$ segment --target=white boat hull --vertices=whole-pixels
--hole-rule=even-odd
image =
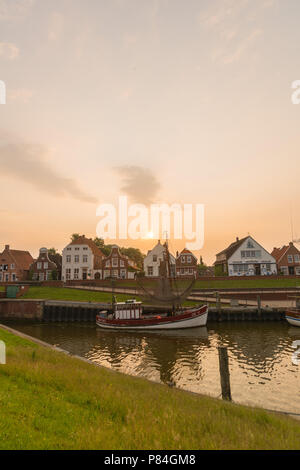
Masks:
[[[99,327],[108,329],[129,330],[169,330],[193,328],[204,326],[207,324],[208,311],[208,307],[206,306],[199,309],[193,309],[185,315],[181,315],[170,317],[162,318],[158,316],[155,322],[155,318],[136,321],[129,321],[125,322],[117,321],[111,322],[100,317],[97,317],[96,323]],[[181,318],[188,315],[189,313],[189,316],[185,318]]]

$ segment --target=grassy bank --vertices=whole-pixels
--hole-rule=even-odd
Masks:
[[[41,299],[58,300],[90,302],[112,302],[112,294],[108,292],[98,292],[85,290],[66,288],[44,287],[30,287],[28,291],[21,298],[34,299]],[[117,297],[119,301],[127,300],[133,297],[132,295],[118,294]]]
[[[219,400],[194,395],[97,367],[15,336],[0,328],[0,338],[7,344],[7,365],[0,365],[0,401],[1,409],[0,432],[0,449],[187,449],[300,449],[300,423],[291,419],[258,410],[226,403]]]
[[[38,299],[61,300],[71,301],[86,302],[97,302],[110,303],[112,300],[112,294],[107,292],[99,292],[77,289],[65,288],[43,287],[30,287],[28,291],[21,297],[28,299]],[[135,298],[139,301],[139,297],[132,294],[116,294],[117,301],[122,301],[130,299]],[[182,304],[186,306],[192,305],[199,304],[199,302],[187,301]]]

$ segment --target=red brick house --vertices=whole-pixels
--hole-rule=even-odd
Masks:
[[[300,251],[296,248],[291,241],[288,245],[281,248],[274,248],[272,254],[272,255],[276,260],[278,271],[279,272],[284,275],[300,275]]]
[[[9,245],[6,245],[4,250],[0,256],[0,282],[10,282],[23,281],[28,279],[30,267],[34,260],[30,253],[28,251],[18,250],[12,250]]]
[[[52,255],[49,254],[47,248],[41,248],[40,250],[38,259],[33,262],[30,268],[30,277],[35,281],[45,281],[54,279],[56,280],[60,279],[61,270],[58,264],[53,261]],[[53,255],[59,259],[59,255]]]
[[[113,245],[109,256],[105,257],[102,262],[103,278],[104,279],[112,277],[120,279],[134,279],[136,273],[138,269],[134,262],[125,255],[121,254],[119,247],[117,245]]]
[[[180,254],[177,251],[176,258],[176,276],[179,277],[197,277],[197,258],[192,252],[185,248]]]

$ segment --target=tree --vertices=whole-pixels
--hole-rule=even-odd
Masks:
[[[57,248],[51,247],[53,248],[48,249],[48,254],[53,255],[53,256],[59,253],[58,252],[56,249]]]
[[[78,233],[73,233],[71,236],[71,240],[72,242],[80,238],[81,237],[85,237],[85,235],[81,235]]]
[[[130,247],[128,248],[121,248],[121,253],[127,256],[128,256],[128,258],[135,262],[135,263],[138,267],[142,269],[143,267],[143,263],[145,255],[138,249],[136,248]]]

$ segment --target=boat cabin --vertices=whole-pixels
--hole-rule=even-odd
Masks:
[[[134,319],[140,319],[142,315],[142,302],[139,302],[135,300],[128,300],[124,302],[118,302],[114,304],[114,309],[115,319],[122,319],[120,320],[129,319],[127,320]]]

